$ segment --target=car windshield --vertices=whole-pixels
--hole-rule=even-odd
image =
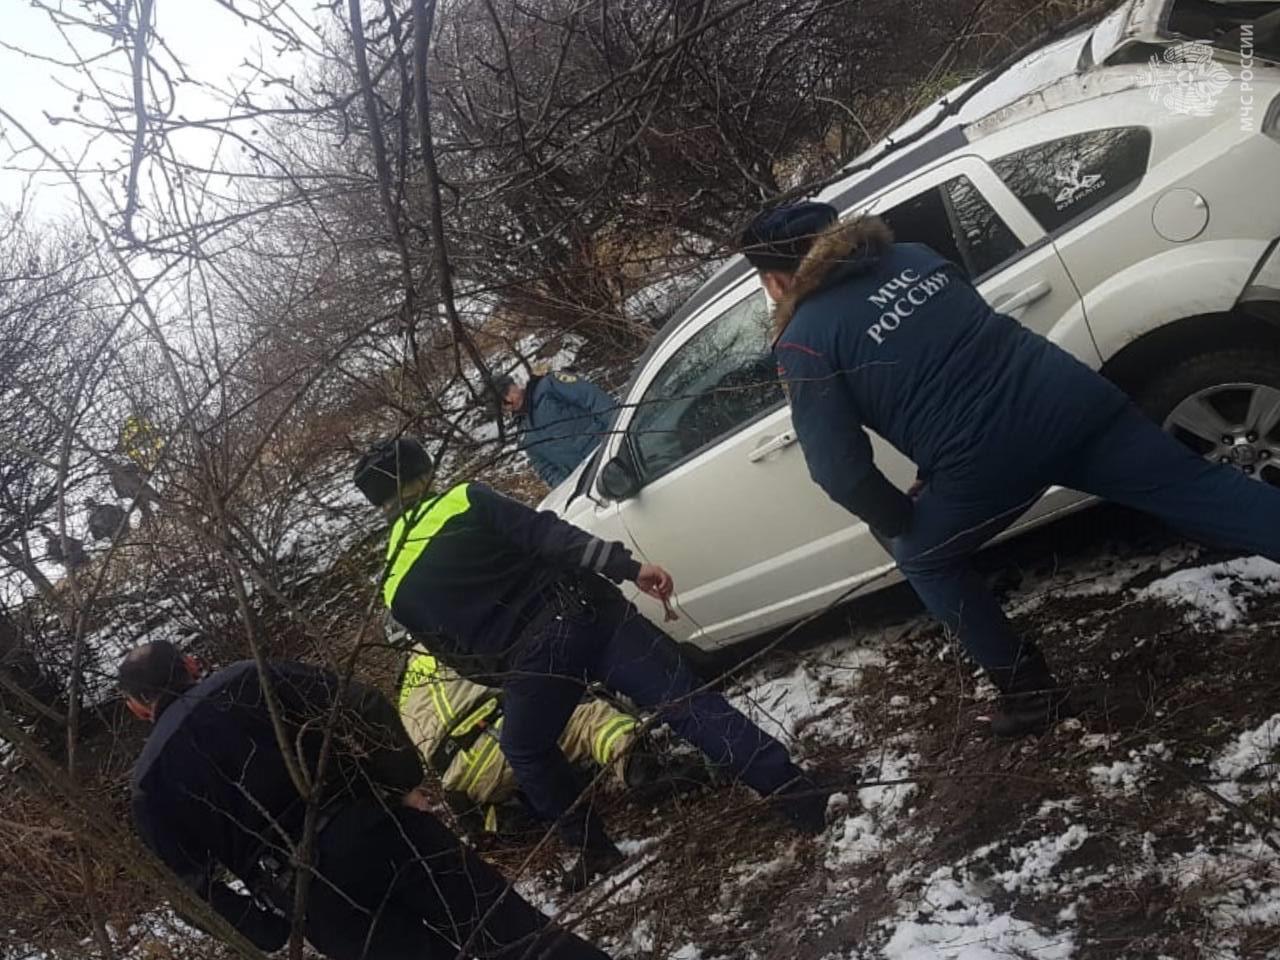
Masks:
[[[757,289],[692,336],[664,365],[641,398],[628,431],[642,479],[653,479],[682,459],[784,399],[770,352],[771,315],[763,292]]]

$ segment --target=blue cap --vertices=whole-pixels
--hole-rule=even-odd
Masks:
[[[813,201],[802,201],[767,209],[756,215],[744,230],[740,242],[744,255],[757,270],[774,270],[794,272],[817,236],[838,220],[838,212],[829,204]]]

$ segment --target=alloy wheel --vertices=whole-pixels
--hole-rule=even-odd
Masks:
[[[1207,458],[1224,464],[1233,465],[1249,476],[1280,486],[1280,388],[1254,383],[1228,383],[1205,388],[1187,397],[1176,406],[1165,419],[1163,427]]]

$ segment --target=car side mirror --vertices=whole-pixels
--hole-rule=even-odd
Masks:
[[[599,487],[600,491],[613,500],[624,500],[633,497],[640,490],[640,482],[634,470],[622,456],[615,456],[601,468]]]

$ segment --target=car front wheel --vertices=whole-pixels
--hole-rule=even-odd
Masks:
[[[1197,355],[1180,362],[1148,384],[1137,397],[1139,405],[1163,427],[1206,458],[1236,467],[1253,478],[1280,486],[1280,352],[1261,349],[1226,349]]]

